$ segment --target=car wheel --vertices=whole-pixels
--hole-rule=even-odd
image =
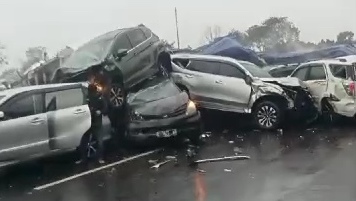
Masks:
[[[322,100],[322,106],[321,104],[322,111],[322,115],[323,121],[327,123],[327,124],[331,124],[335,122],[337,120],[337,116],[335,112],[334,111],[333,107],[326,101],[328,100],[324,100],[323,102]]]
[[[169,75],[167,70],[161,63],[159,66],[159,71],[161,75],[165,77],[169,77]]]
[[[256,106],[253,112],[253,114],[255,121],[256,125],[260,128],[266,130],[271,130],[276,129],[279,125],[280,124],[282,115],[280,107],[274,103],[270,101],[263,101]]]
[[[87,133],[89,134],[84,135],[82,140],[80,148],[83,155],[85,154],[85,157],[89,159],[92,158],[94,158],[96,156],[98,147],[98,142],[94,135],[91,133]]]
[[[116,109],[120,108],[124,105],[125,99],[125,94],[122,85],[114,84],[113,84],[110,89],[109,96],[109,103],[111,107],[112,108]]]

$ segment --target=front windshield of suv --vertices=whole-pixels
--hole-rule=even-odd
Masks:
[[[268,71],[263,68],[261,68],[254,64],[247,62],[239,62],[244,68],[252,74],[252,76],[262,78],[270,78],[271,76],[268,72]]]
[[[114,41],[115,35],[111,34],[112,35],[105,36],[105,35],[97,38],[80,47],[80,48],[71,54],[71,55],[62,66],[64,67],[81,69],[89,67],[98,64],[104,60],[109,53],[110,50]]]
[[[355,80],[355,74],[354,67],[351,65],[346,65],[334,64],[330,64],[329,66],[330,70],[333,75],[334,76],[338,78],[345,79],[350,79]]]

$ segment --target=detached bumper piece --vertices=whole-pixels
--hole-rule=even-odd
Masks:
[[[160,140],[177,137],[186,137],[188,138],[197,137],[201,134],[201,130],[200,113],[198,112],[190,116],[184,115],[168,118],[151,120],[133,121],[129,123],[128,128],[127,137],[128,139],[137,143],[152,143]]]

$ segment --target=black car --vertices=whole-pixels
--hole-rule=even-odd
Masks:
[[[195,105],[189,98],[186,92],[181,91],[174,83],[171,79],[162,77],[156,77],[143,84],[142,89],[136,92],[129,94],[127,98],[127,115],[126,130],[125,137],[138,143],[142,142],[146,143],[160,139],[164,139],[174,137],[185,137],[189,139],[194,143],[197,143],[201,132],[200,114]]]

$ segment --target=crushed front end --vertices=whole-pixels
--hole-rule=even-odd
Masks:
[[[298,121],[303,121],[304,123],[308,124],[313,122],[319,117],[319,113],[317,108],[314,103],[312,96],[307,87],[303,82],[296,78],[291,78],[275,78],[263,81],[270,83],[280,86],[288,97],[293,101],[293,107],[288,112],[288,118],[292,120],[293,122]]]

